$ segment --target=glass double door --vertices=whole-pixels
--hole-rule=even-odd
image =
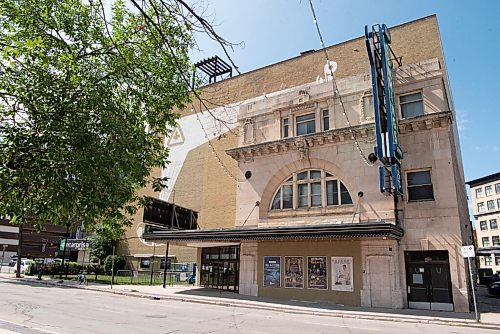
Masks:
[[[408,292],[408,308],[449,311],[453,311],[453,304],[448,254],[448,251],[420,251],[416,252],[405,252]]]
[[[225,290],[238,292],[239,288],[239,246],[231,246],[229,247],[219,247],[203,248],[202,253],[201,280],[201,285],[203,286]]]

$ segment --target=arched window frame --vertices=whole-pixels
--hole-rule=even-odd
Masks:
[[[347,188],[341,180],[333,174],[321,169],[308,169],[295,172],[278,187],[274,193],[269,209],[270,211],[301,210],[315,208],[320,208],[337,207],[345,205],[352,205],[352,198]]]

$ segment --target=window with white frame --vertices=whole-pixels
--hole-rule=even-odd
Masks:
[[[422,96],[422,92],[411,93],[413,94],[403,95],[399,97],[401,112],[402,118],[410,118],[419,116],[424,115],[424,109]]]
[[[311,113],[309,114],[301,115],[296,117],[295,119],[296,125],[296,134],[297,136],[310,134],[316,132],[315,113]]]
[[[482,237],[482,243],[483,247],[488,247],[490,246],[490,242],[489,237]]]
[[[481,202],[477,203],[477,205],[478,213],[482,213],[486,212],[486,208],[484,204],[484,202]]]
[[[475,189],[476,198],[482,198],[483,196],[483,188],[479,188]]]
[[[488,230],[487,221],[480,221],[480,230],[483,231]]]
[[[496,255],[495,258],[495,265],[500,266],[500,255]]]
[[[498,219],[492,219],[488,222],[490,222],[490,226],[491,230],[495,230],[498,229],[497,220]]]
[[[500,246],[500,236],[492,236],[492,245],[495,246]]]
[[[431,179],[431,175],[430,170],[423,171],[409,172],[408,171],[407,175],[408,201],[419,201],[434,200],[433,189],[433,185]]]
[[[500,183],[496,183],[495,186],[495,190],[496,194],[500,194]]]
[[[500,210],[500,198],[498,199],[497,200],[497,206]]]
[[[289,119],[287,116],[286,118],[282,118],[282,137],[284,138],[288,138],[290,134],[289,133]]]
[[[485,265],[487,266],[491,266],[492,264],[492,257],[490,256],[486,256],[484,257],[485,259]]]
[[[271,206],[271,210],[297,209],[317,207],[326,207],[352,204],[352,199],[345,185],[336,177],[332,174],[323,170],[316,169],[312,169],[295,173],[280,185],[274,196]]]
[[[493,194],[493,186],[491,185],[487,185],[489,186],[485,186],[485,192],[486,196],[492,196]]]
[[[322,119],[323,131],[325,131],[329,130],[330,127],[329,122],[329,110],[322,110]]]
[[[488,211],[496,210],[495,209],[495,205],[494,200],[488,200],[487,203],[487,207]]]

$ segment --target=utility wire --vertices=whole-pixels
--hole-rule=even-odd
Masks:
[[[346,110],[336,82],[330,61],[318,23],[312,0],[309,0],[310,7],[314,22],[320,41],[323,53],[324,53],[332,80],[332,89],[334,93],[334,97],[336,94],[339,98],[339,102],[342,109],[342,113],[346,119],[351,137],[354,141],[356,147],[359,152],[361,157],[365,164],[369,166],[374,166],[367,158],[361,148],[358,141],[355,137],[353,131],[351,123],[346,112]]]

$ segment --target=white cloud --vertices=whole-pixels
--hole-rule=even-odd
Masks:
[[[468,123],[470,123],[469,118],[468,120],[468,115],[467,111],[463,110],[456,110],[457,124],[458,130],[461,132],[465,130],[466,128]]]

